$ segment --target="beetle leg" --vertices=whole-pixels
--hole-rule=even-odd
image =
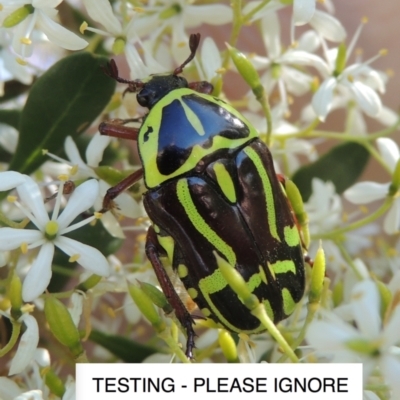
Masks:
[[[100,134],[108,136],[115,137],[137,141],[138,133],[140,128],[131,127],[124,124],[131,122],[137,122],[137,119],[129,119],[125,120],[121,119],[115,119],[110,121],[100,123],[99,130]]]
[[[119,194],[128,189],[134,184],[142,178],[143,174],[143,169],[141,168],[128,176],[116,185],[108,189],[104,197],[103,202],[103,209],[99,212],[104,213],[114,208],[114,204],[113,201]]]
[[[204,94],[211,94],[214,88],[212,84],[206,81],[200,81],[196,82],[190,82],[188,86],[191,89],[197,92]]]
[[[194,320],[182,302],[175,289],[160,260],[159,255],[160,246],[155,232],[152,226],[148,230],[145,248],[146,254],[152,265],[162,289],[169,302],[175,311],[176,316],[179,321],[186,331],[187,335],[186,351],[186,355],[189,359],[193,359],[193,349],[195,346],[194,338],[196,335],[193,329]]]

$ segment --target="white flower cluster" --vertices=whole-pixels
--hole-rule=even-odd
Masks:
[[[210,29],[223,38],[231,30],[229,45],[240,49],[259,76],[267,106],[249,91],[239,100],[232,101],[266,139],[277,163],[276,168],[287,177],[296,176],[305,160],[315,166],[324,159],[316,149],[328,139],[361,144],[387,176],[384,183],[369,180],[356,183],[356,177],[343,191],[322,176],[335,176],[324,171],[315,171],[305,205],[311,238],[309,253],[312,259],[321,245],[325,252],[327,272],[319,307],[309,322],[306,297],[294,314],[278,327],[283,331],[301,333],[302,362],[361,362],[364,366],[365,399],[400,399],[400,241],[396,243],[400,229],[400,149],[389,136],[399,127],[399,116],[381,102],[389,76],[373,67],[373,62],[387,52],[383,50],[364,61],[355,49],[366,23],[364,18],[350,40],[343,25],[334,15],[334,2],[309,0],[232,1],[232,5],[212,1],[152,0],[141,2],[122,0],[1,0],[0,15],[0,95],[8,95],[9,84],[16,81],[29,86],[69,51],[102,52],[128,65],[131,79],[144,80],[150,75],[170,72],[186,58],[190,33],[196,28],[202,33],[202,41],[194,61],[184,71],[198,80],[212,82],[219,98],[229,102],[229,95],[241,78],[219,41],[203,33]],[[8,169],[12,155],[18,153],[18,124],[13,124],[0,111],[0,199],[0,317],[12,323],[14,344],[24,327],[16,352],[9,360],[9,374],[20,378],[0,378],[0,399],[73,399],[74,379],[68,377],[62,395],[46,384],[42,371],[52,365],[48,351],[37,347],[45,327],[39,326],[33,310],[44,315],[52,278],[61,271],[69,287],[53,294],[56,299],[70,299],[68,306],[72,326],[86,332],[85,340],[92,329],[117,336],[127,323],[140,325],[141,314],[129,295],[130,285],[137,281],[158,284],[144,253],[145,232],[150,223],[141,201],[142,186],[113,200],[112,211],[102,214],[104,196],[115,182],[116,171],[107,164],[106,148],[118,153],[118,166],[135,174],[139,169],[111,138],[95,133],[82,154],[80,144],[69,136],[64,140],[63,155],[47,153],[48,160],[35,173],[28,175]],[[103,230],[113,239],[134,233],[127,255],[111,254],[71,236],[96,223],[101,218]],[[267,335],[250,338],[242,335],[237,346],[237,358],[243,362],[259,362],[266,353],[270,362],[283,361],[275,342]],[[142,122],[144,112],[134,99],[118,89],[104,113],[115,121],[129,118],[129,123]],[[223,340],[221,331],[209,330],[197,340],[198,357],[220,362],[223,353],[216,344]],[[255,26],[263,46],[257,54],[238,45],[242,27]],[[345,113],[343,132],[331,132],[325,123],[336,112]],[[6,111],[19,110],[24,106],[26,95],[15,94],[6,104]],[[59,250],[84,269],[74,270],[58,265]],[[371,132],[368,123],[371,118],[384,126],[383,131]],[[117,313],[121,305],[111,293],[124,293],[124,313]],[[292,15],[289,26],[282,25],[282,13],[289,9]],[[153,361],[170,361],[171,357],[159,353],[148,357]],[[177,336],[171,333],[165,341],[173,354],[180,354],[170,343]],[[92,356],[105,359],[109,356],[97,345]],[[176,323],[160,313],[172,333]],[[146,329],[136,329],[134,339],[143,339]],[[224,84],[225,74],[229,69],[233,83]],[[372,212],[365,207],[371,201],[378,205]],[[283,43],[283,32],[291,43]],[[129,174],[118,174],[122,180]],[[7,356],[1,348],[0,357]],[[337,167],[323,165],[329,170]]]

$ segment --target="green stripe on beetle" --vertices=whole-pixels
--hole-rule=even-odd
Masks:
[[[235,186],[233,181],[229,173],[223,163],[219,162],[215,162],[213,165],[213,169],[215,173],[217,181],[223,193],[231,203],[236,203],[236,197]]]
[[[223,239],[216,234],[200,214],[192,200],[187,180],[185,179],[180,179],[177,183],[177,196],[187,215],[191,222],[198,232],[206,238],[220,253],[224,255],[230,264],[234,266],[236,263],[236,256],[232,248],[228,244],[223,241]]]
[[[278,241],[282,241],[281,240],[277,232],[277,225],[275,208],[274,203],[274,199],[272,187],[270,180],[266,171],[258,154],[250,147],[246,147],[243,151],[247,154],[254,164],[262,182],[263,187],[264,191],[267,210],[268,226],[272,237]]]

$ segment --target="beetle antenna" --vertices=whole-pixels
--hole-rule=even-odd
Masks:
[[[131,92],[133,93],[137,92],[144,86],[144,82],[140,80],[128,80],[120,77],[119,74],[118,68],[114,59],[111,59],[106,65],[101,67],[104,73],[108,76],[120,83],[128,84],[128,87],[123,93],[124,96],[127,92]]]
[[[192,61],[195,56],[197,50],[200,42],[200,37],[201,37],[200,33],[195,33],[197,34],[191,34],[189,40],[189,47],[191,52],[188,58],[178,67],[174,70],[173,75],[177,75],[181,73],[186,65],[191,61]]]

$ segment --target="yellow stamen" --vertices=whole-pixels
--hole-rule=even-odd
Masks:
[[[45,233],[46,235],[49,239],[53,239],[57,234],[59,229],[59,225],[58,225],[57,221],[49,221],[46,225],[45,229]]]
[[[8,197],[7,195],[7,201],[11,203],[15,202],[17,199],[17,197],[13,195],[9,195]]]
[[[35,305],[30,303],[26,303],[28,304],[24,304],[21,308],[21,312],[24,313],[30,313],[34,311],[35,307]]]
[[[57,177],[60,181],[64,181],[64,182],[68,180],[69,178],[70,177],[66,174],[61,174]]]
[[[75,254],[71,256],[68,261],[72,263],[77,261],[80,257],[80,254]]]
[[[99,212],[94,212],[94,214],[93,214],[96,219],[101,219],[103,215],[103,213]]]
[[[16,59],[17,63],[18,63],[23,66],[26,66],[27,65],[27,61],[26,61],[21,58],[17,57]]]
[[[382,49],[379,51],[379,55],[384,56],[386,56],[388,53],[388,49],[384,49],[386,48]]]
[[[361,23],[365,24],[368,23],[369,19],[367,16],[363,16],[361,20]]]
[[[369,212],[369,210],[367,206],[363,205],[359,207],[360,211],[364,214],[368,214]]]
[[[32,43],[31,39],[26,37],[21,37],[20,40],[21,43],[27,45],[31,45]]]
[[[46,155],[48,153],[48,149],[42,149],[42,155]]]
[[[79,28],[80,33],[83,34],[84,34],[85,31],[88,27],[88,23],[85,21],[83,21]]]
[[[24,243],[21,243],[20,247],[22,254],[26,254],[28,251],[28,244],[26,242],[22,242]]]
[[[70,171],[70,175],[74,175],[78,172],[79,166],[77,165],[75,165],[71,167]]]

